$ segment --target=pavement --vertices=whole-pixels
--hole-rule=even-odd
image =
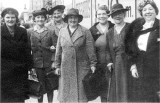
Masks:
[[[38,103],[37,98],[35,97],[30,97],[30,99],[28,99],[24,102],[27,103]],[[59,103],[59,101],[57,99],[58,91],[56,91],[58,90],[54,91],[54,94],[53,103]],[[100,101],[100,97],[98,97],[98,98],[92,101],[87,102],[89,103],[102,103]],[[45,94],[43,99],[43,103],[48,103],[47,99],[47,95]]]

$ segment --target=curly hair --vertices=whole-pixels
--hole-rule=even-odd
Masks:
[[[140,13],[141,17],[142,15],[142,11],[144,7],[148,4],[149,4],[154,8],[157,15],[158,15],[159,11],[158,7],[157,6],[153,0],[144,0],[140,3],[139,4],[138,9]]]

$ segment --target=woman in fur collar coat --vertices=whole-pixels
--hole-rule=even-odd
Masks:
[[[130,87],[128,91],[129,91],[128,97],[131,102],[158,102],[158,96],[157,92],[160,90],[160,86],[159,75],[160,74],[159,67],[159,20],[155,18],[158,13],[158,9],[156,5],[153,1],[149,1],[151,2],[144,2],[140,4],[139,9],[140,13],[143,17],[137,19],[131,23],[130,28],[128,32],[125,40],[126,48],[125,48],[127,53],[130,57],[131,65],[130,71],[131,71],[130,82],[128,87]]]

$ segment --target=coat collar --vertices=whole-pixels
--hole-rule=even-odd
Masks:
[[[79,24],[77,29],[71,37],[70,35],[67,27],[66,26],[64,30],[63,28],[64,31],[62,32],[66,34],[62,34],[61,36],[67,40],[69,42],[71,42],[69,43],[73,45],[76,40],[77,40],[84,35],[82,31],[83,31],[81,26]]]
[[[44,27],[40,29],[39,30],[37,25],[36,24],[33,29],[35,32],[40,33],[41,33],[47,30],[47,29],[44,25]]]
[[[10,39],[15,39],[19,40],[21,37],[22,36],[21,31],[17,25],[15,25],[14,37],[12,37],[5,23],[2,27],[2,33],[1,33],[3,37]]]
[[[34,36],[41,40],[42,39],[48,34],[48,30],[45,26],[41,31],[42,32],[39,31],[38,33],[36,27],[33,28]]]

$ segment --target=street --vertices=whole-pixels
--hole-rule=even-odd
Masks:
[[[25,101],[25,103],[38,103],[37,98],[32,98],[31,96],[31,98]],[[59,103],[58,99],[57,101],[57,96],[58,94],[57,89],[55,92],[54,90],[54,94],[53,103]],[[100,99],[99,96],[96,100],[88,102],[89,103],[100,103]],[[48,103],[47,99],[47,95],[45,93],[44,98],[44,102],[42,103]]]

